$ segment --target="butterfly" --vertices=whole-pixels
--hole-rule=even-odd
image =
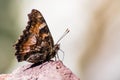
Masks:
[[[69,32],[68,28],[65,32],[64,35],[60,38],[56,44],[55,45],[52,37],[52,36],[48,27],[45,20],[42,15],[38,10],[34,9],[33,9],[29,15],[28,13],[28,16],[29,20],[25,30],[24,29],[23,33],[18,40],[14,45],[14,47],[16,50],[15,55],[18,61],[18,62],[25,61],[33,63],[36,63],[48,61],[56,56],[57,53],[60,48],[60,44],[57,43]]]

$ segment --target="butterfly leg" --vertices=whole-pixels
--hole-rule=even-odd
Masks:
[[[60,60],[58,53],[57,53],[55,57],[58,57],[56,59],[57,61],[57,59]]]

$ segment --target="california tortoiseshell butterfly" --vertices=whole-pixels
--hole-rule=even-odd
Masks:
[[[20,38],[14,46],[16,50],[15,56],[17,57],[18,62],[25,61],[27,61],[33,63],[43,62],[48,61],[56,55],[59,49],[59,45],[58,43],[59,41],[55,44],[54,43],[53,39],[50,32],[45,20],[44,19],[42,15],[38,10],[34,9],[33,9],[30,14],[28,14],[29,19],[28,24],[26,27],[27,28],[23,31],[23,35],[20,36]],[[67,29],[65,34],[58,40],[60,40],[65,35],[70,31]]]

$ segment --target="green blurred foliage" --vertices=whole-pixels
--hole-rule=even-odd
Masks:
[[[16,39],[16,34],[18,31],[17,29],[19,25],[18,24],[18,18],[19,14],[18,12],[20,7],[18,4],[17,5],[15,0],[0,0],[0,73],[6,73],[9,68],[11,65],[14,58],[15,58],[14,53],[15,52],[13,47],[11,46],[15,43]]]

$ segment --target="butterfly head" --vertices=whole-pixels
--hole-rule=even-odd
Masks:
[[[57,53],[60,48],[60,44],[55,44],[53,50]]]

